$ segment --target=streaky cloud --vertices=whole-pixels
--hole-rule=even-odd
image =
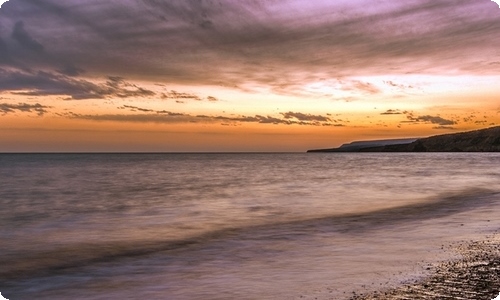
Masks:
[[[194,115],[186,113],[181,113],[164,110],[159,111],[155,111],[148,109],[135,106],[123,105],[120,109],[127,109],[133,112],[143,112],[139,114],[135,113],[131,114],[99,114],[91,115],[87,114],[67,113],[62,115],[69,118],[97,121],[129,122],[136,123],[161,123],[165,124],[180,123],[221,123],[225,124],[252,123],[282,125],[322,126],[345,126],[340,123],[333,124],[329,118],[321,116],[317,116],[300,113],[282,113],[282,117],[265,116],[261,115],[247,116],[242,115],[238,116],[204,115]]]
[[[47,109],[52,107],[48,106],[42,105],[38,103],[34,104],[21,103],[15,104],[4,103],[0,103],[0,112],[4,115],[18,111],[21,112],[36,112],[39,116],[43,116],[45,113],[49,113]]]
[[[423,123],[436,124],[441,126],[445,126],[456,125],[457,121],[446,119],[440,116],[433,116],[429,115],[415,116],[413,112],[407,111],[403,111],[402,113],[406,115],[407,121],[402,121],[402,123]],[[450,128],[443,127],[439,127],[439,129],[448,129]]]
[[[404,113],[399,110],[389,109],[384,112],[380,114],[382,115],[399,115]]]
[[[300,121],[310,121],[327,122],[331,121],[330,118],[321,115],[303,114],[305,113],[295,112],[291,112],[281,113],[284,117],[286,119],[296,119]]]
[[[202,98],[195,94],[189,93],[180,92],[173,90],[166,92],[161,94],[161,99],[172,99],[191,100],[195,100],[200,101],[203,99]]]
[[[100,99],[115,97],[121,98],[140,97],[151,97],[157,94],[151,91],[127,82],[124,79],[116,77],[109,77],[105,83],[96,83],[82,79],[77,79],[61,74],[43,71],[31,72],[7,69],[0,69],[0,92],[10,92],[17,95],[34,96],[47,96],[51,95],[68,96],[67,100]]]

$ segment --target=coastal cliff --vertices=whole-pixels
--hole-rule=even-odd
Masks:
[[[310,150],[307,152],[500,152],[500,126],[490,128],[460,133],[440,135],[417,139],[401,139],[399,144],[396,140],[367,141],[346,144],[338,148]],[[354,144],[356,147],[349,146]]]

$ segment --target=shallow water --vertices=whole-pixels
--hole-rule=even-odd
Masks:
[[[423,274],[427,265],[450,257],[441,247],[456,241],[480,237],[500,228],[496,217],[500,211],[500,154],[490,153],[362,153],[312,154],[0,154],[0,204],[0,292],[8,299],[108,299],[112,298],[189,299],[293,299],[302,297],[347,297],[353,291],[372,290]]]

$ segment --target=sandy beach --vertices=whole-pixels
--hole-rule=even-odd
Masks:
[[[452,245],[450,251],[457,251],[463,257],[449,262],[442,263],[431,270],[432,274],[424,279],[405,283],[401,287],[393,289],[381,290],[373,293],[363,294],[354,294],[348,299],[355,300],[386,299],[462,299],[489,300],[494,299],[499,295],[500,289],[500,239],[498,235],[488,237],[485,241],[464,242],[456,245]]]

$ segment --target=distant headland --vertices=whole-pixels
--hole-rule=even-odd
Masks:
[[[500,152],[500,126],[460,133],[439,135],[423,138],[394,139],[386,140],[360,141],[344,144],[340,147],[336,148],[308,150],[307,152]]]

